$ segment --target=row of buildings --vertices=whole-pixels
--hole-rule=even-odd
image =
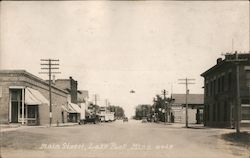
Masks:
[[[0,116],[1,124],[18,123],[29,125],[44,125],[49,124],[50,113],[49,110],[49,86],[48,81],[42,79],[24,70],[0,70],[0,112]],[[68,79],[62,79],[54,80],[51,87],[52,95],[52,124],[61,123],[73,122],[77,122],[81,119],[85,117],[86,112],[86,108],[89,104],[88,97],[88,91],[78,90],[78,83],[71,77]]]

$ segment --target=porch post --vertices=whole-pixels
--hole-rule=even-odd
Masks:
[[[24,88],[22,88],[22,126],[24,123]]]
[[[10,88],[9,90],[9,123],[12,122],[12,117],[11,119],[12,114],[12,110],[11,97],[12,94]]]

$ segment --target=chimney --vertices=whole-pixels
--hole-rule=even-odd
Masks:
[[[222,62],[222,58],[218,58],[217,60],[217,64],[221,63]]]

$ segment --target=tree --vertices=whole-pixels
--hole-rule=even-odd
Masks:
[[[136,107],[135,116],[134,118],[136,119],[140,119],[139,120],[143,118],[150,118],[151,113],[152,109],[151,105],[143,104],[144,105],[139,105]]]
[[[109,107],[108,105],[108,110],[110,110],[110,112],[114,112],[115,117],[119,119],[123,118],[125,114],[124,113],[124,109],[122,107],[118,106],[110,105]]]

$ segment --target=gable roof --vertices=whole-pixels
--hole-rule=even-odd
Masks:
[[[188,104],[189,104],[196,105],[194,104],[199,105],[204,104],[204,95],[202,94],[188,94],[188,98],[187,100]],[[186,104],[186,94],[172,94],[172,98],[175,99],[174,102],[174,104]]]

